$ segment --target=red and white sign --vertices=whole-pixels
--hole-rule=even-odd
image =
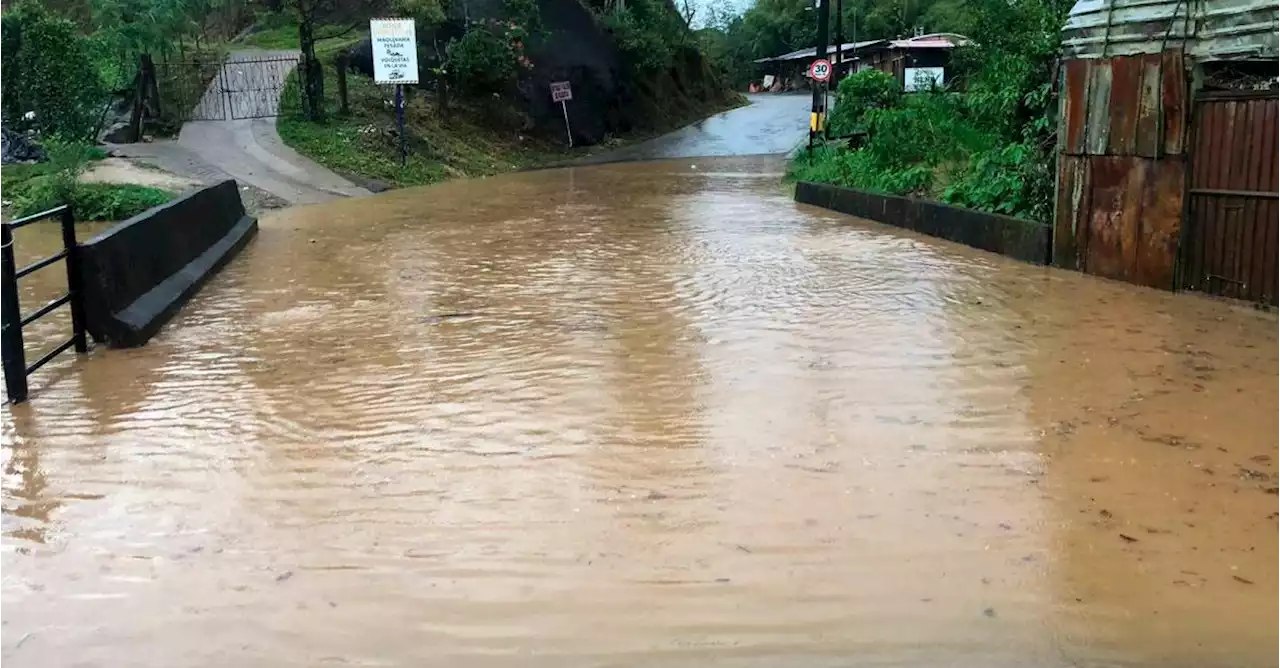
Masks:
[[[815,80],[820,82],[824,82],[830,79],[832,72],[832,67],[830,62],[825,59],[819,59],[812,62],[808,72],[810,77]]]
[[[569,81],[563,81],[559,82],[550,82],[550,90],[553,102],[561,102],[573,99]]]

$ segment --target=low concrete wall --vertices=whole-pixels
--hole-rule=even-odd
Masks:
[[[928,200],[881,194],[810,182],[801,182],[796,185],[795,201],[814,205],[979,248],[1036,264],[1049,264],[1051,249],[1051,228],[1047,225],[1012,217],[956,207]]]
[[[95,340],[116,347],[131,347],[145,344],[189,298],[195,294],[206,280],[234,256],[257,231],[257,220],[246,214],[235,180],[229,180],[194,192],[129,219],[82,244],[79,248],[87,327]]]

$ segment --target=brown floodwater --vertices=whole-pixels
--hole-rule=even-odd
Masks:
[[[10,666],[944,666],[1276,666],[1277,628],[1277,318],[1211,299],[1154,291],[1014,261],[792,202],[775,157],[636,163],[507,175],[284,211],[263,218],[260,236],[147,347],[60,361],[34,378],[31,402],[5,411],[3,461],[3,659]],[[57,273],[27,286],[28,309],[57,286]],[[23,250],[51,244],[53,228],[36,228],[17,241]],[[31,333],[32,348],[62,332],[54,322]]]

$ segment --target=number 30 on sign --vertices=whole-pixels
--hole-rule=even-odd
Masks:
[[[830,79],[831,75],[831,63],[827,60],[823,59],[819,59],[812,62],[809,71],[810,77],[816,81],[824,82]]]

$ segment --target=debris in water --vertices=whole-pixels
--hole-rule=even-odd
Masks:
[[[1240,478],[1248,480],[1258,480],[1263,481],[1270,480],[1271,477],[1268,473],[1244,467],[1239,467]]]
[[[464,318],[477,316],[478,312],[456,312],[437,315],[427,317],[422,322],[429,324],[437,324],[447,320]]]

